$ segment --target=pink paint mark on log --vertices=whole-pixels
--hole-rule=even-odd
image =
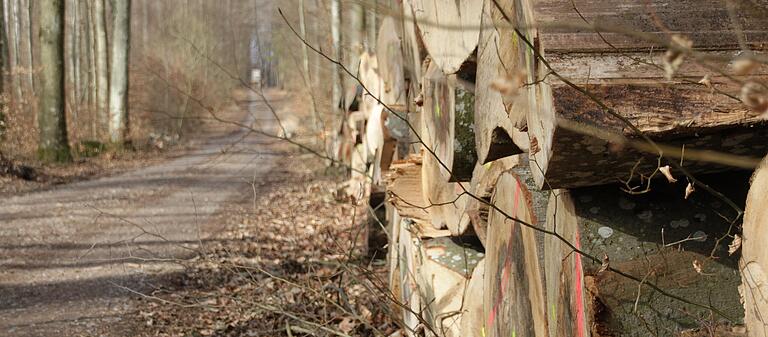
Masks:
[[[584,304],[582,284],[583,284],[582,266],[581,255],[577,253],[575,255],[575,282],[574,287],[576,294],[576,299],[575,301],[577,317],[576,316],[577,324],[577,337],[584,337],[585,329],[585,319]],[[576,230],[575,239],[575,247],[580,250],[580,236],[578,230]]]

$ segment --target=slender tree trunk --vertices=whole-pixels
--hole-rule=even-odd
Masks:
[[[40,24],[40,56],[43,67],[41,74],[41,93],[38,116],[40,136],[38,147],[38,154],[41,159],[48,162],[61,162],[72,161],[67,138],[64,102],[64,4],[62,0],[40,0],[38,4],[39,12],[38,17]]]
[[[352,2],[347,9],[344,26],[344,44],[350,51],[343,56],[345,66],[354,74],[357,74],[360,57],[360,55],[365,49],[363,45],[363,37],[365,32],[364,11],[362,4]],[[343,91],[343,109],[347,111],[355,97],[358,82],[350,76],[344,76],[342,81]]]
[[[104,0],[94,0],[91,7],[93,14],[92,16],[94,28],[95,48],[95,57],[96,63],[95,67],[96,75],[96,108],[100,129],[104,130],[108,128],[108,93],[109,87],[107,41],[106,31],[105,10]]]
[[[77,77],[76,60],[78,55],[76,42],[77,38],[77,8],[76,4],[77,0],[65,0],[65,15],[66,19],[64,24],[65,28],[65,50],[64,54],[65,60],[65,92],[67,96],[66,105],[71,117],[69,121],[71,125],[75,126],[73,132],[69,137],[75,142],[79,137],[80,131],[78,127],[79,123],[78,109],[76,108],[77,100]]]
[[[331,0],[331,22],[332,44],[333,58],[337,61],[341,61],[341,51],[340,47],[341,39],[341,13],[340,0]],[[339,111],[339,107],[341,103],[341,85],[340,68],[335,64],[332,69],[332,110],[336,115]]]
[[[28,87],[33,97],[36,93],[35,86],[35,63],[33,49],[34,37],[33,39],[34,25],[32,20],[33,6],[33,0],[24,0],[26,5],[22,10],[24,14],[24,27],[27,37],[25,45],[27,62],[29,68],[27,74]]]
[[[301,43],[302,51],[302,66],[304,75],[303,75],[306,88],[311,101],[312,114],[313,124],[312,124],[316,131],[322,132],[321,121],[317,111],[315,99],[315,93],[312,84],[312,79],[310,74],[309,65],[308,47],[305,43]],[[299,0],[299,8],[300,28],[302,37],[305,41],[309,41],[306,34],[305,13],[304,0]],[[317,137],[314,139],[324,139],[324,137]]]
[[[321,17],[321,5],[319,0],[314,0],[313,17],[310,21],[311,24],[310,29],[314,34],[314,46],[322,46],[323,34],[320,30],[318,23]],[[312,76],[314,88],[320,88],[320,74],[321,64],[325,61],[321,59],[320,53],[314,53],[313,76]],[[323,92],[323,96],[327,93]]]
[[[88,108],[90,116],[91,126],[91,134],[92,140],[98,140],[100,135],[99,118],[97,110],[97,84],[96,61],[96,47],[95,26],[93,18],[93,14],[92,3],[83,2],[86,21],[84,25],[85,29],[87,42],[85,47],[87,51],[86,55],[88,64],[87,71],[88,80],[86,86],[88,93]]]
[[[126,141],[128,128],[128,93],[129,71],[130,37],[130,0],[111,0],[113,25],[112,27],[111,62],[109,97],[109,109],[110,115],[109,128],[110,142],[121,145]]]
[[[25,98],[22,91],[22,87],[19,72],[21,69],[19,53],[19,32],[18,13],[17,9],[19,0],[9,0],[8,18],[9,32],[9,39],[11,50],[10,49],[11,57],[10,62],[11,68],[10,68],[12,79],[12,86],[16,89],[15,91],[17,102],[23,102]]]
[[[5,25],[5,1],[0,1],[0,122],[3,122],[5,119],[4,113],[7,102],[5,95],[6,82],[7,78],[6,73],[8,70],[8,43]],[[0,135],[4,134],[4,123],[0,127]]]

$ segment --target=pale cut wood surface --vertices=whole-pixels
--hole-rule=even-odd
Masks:
[[[422,191],[425,204],[429,206],[428,211],[433,225],[438,229],[446,227],[454,234],[460,234],[466,229],[469,223],[469,217],[463,213],[468,196],[462,195],[461,182],[450,182],[454,166],[455,152],[455,91],[455,79],[444,74],[437,65],[432,62],[428,62],[423,91],[424,103],[421,115],[421,135],[425,146],[433,150],[435,156],[424,150],[422,160]]]
[[[743,227],[742,254],[740,265],[742,280],[741,291],[745,309],[745,324],[750,337],[768,336],[768,250],[766,248],[766,233],[768,233],[768,156],[753,176],[746,204]]]
[[[480,18],[483,4],[483,0],[411,0],[415,17],[424,44],[429,54],[445,74],[452,74],[458,71],[463,62],[467,59],[476,48],[479,34]]]
[[[517,50],[510,48],[510,35],[508,30],[496,29],[494,25],[497,21],[492,17],[497,11],[491,4],[491,0],[486,0],[482,18],[482,28],[478,44],[477,59],[475,116],[475,134],[478,162],[483,163],[519,153],[528,147],[521,143],[520,139],[527,139],[527,135],[520,137],[519,127],[524,127],[527,109],[527,96],[522,94],[511,97],[506,97],[492,87],[493,83],[504,79],[515,74],[519,70],[521,61]]]
[[[462,317],[460,331],[460,336],[465,337],[484,337],[483,332],[483,302],[485,267],[483,258],[478,263],[474,270],[466,287],[464,294],[464,298],[462,308]]]
[[[419,282],[422,303],[426,304],[425,317],[434,324],[432,326],[439,336],[452,337],[461,337],[461,324],[463,317],[463,311],[464,293],[475,268],[485,254],[465,241],[463,237],[442,237],[444,238],[425,239],[420,241],[421,263],[419,270],[420,277]]]
[[[486,334],[490,337],[523,336],[547,336],[547,326],[546,307],[536,230],[523,226],[495,209],[491,209],[488,224],[488,230],[486,240],[486,270],[484,304]],[[505,173],[498,179],[491,202],[510,217],[531,224],[537,224],[532,195],[516,176],[510,173]]]

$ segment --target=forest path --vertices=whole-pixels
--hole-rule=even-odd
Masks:
[[[120,175],[66,185],[54,189],[0,199],[0,336],[78,336],[131,335],[125,315],[132,314],[130,289],[145,292],[162,285],[163,277],[183,269],[176,259],[194,256],[199,245],[210,239],[231,205],[250,198],[260,185],[259,179],[273,168],[274,156],[282,155],[271,146],[274,140],[227,125],[220,125],[207,135],[201,146],[174,159]],[[259,129],[276,131],[276,124],[266,105],[255,94],[245,94],[246,99],[221,115],[229,120],[254,121]],[[285,94],[274,92],[267,94],[271,102],[285,99]]]

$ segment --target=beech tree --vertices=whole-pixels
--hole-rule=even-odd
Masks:
[[[40,75],[41,91],[38,114],[39,134],[38,154],[41,160],[49,162],[64,162],[71,161],[71,155],[68,143],[66,126],[64,92],[64,5],[63,0],[42,0],[38,2],[40,29],[40,57],[42,68]]]
[[[125,142],[127,133],[128,121],[127,105],[128,101],[129,62],[130,40],[130,14],[131,0],[111,0],[112,14],[112,35],[110,61],[109,112],[109,137],[111,142],[119,145]]]

